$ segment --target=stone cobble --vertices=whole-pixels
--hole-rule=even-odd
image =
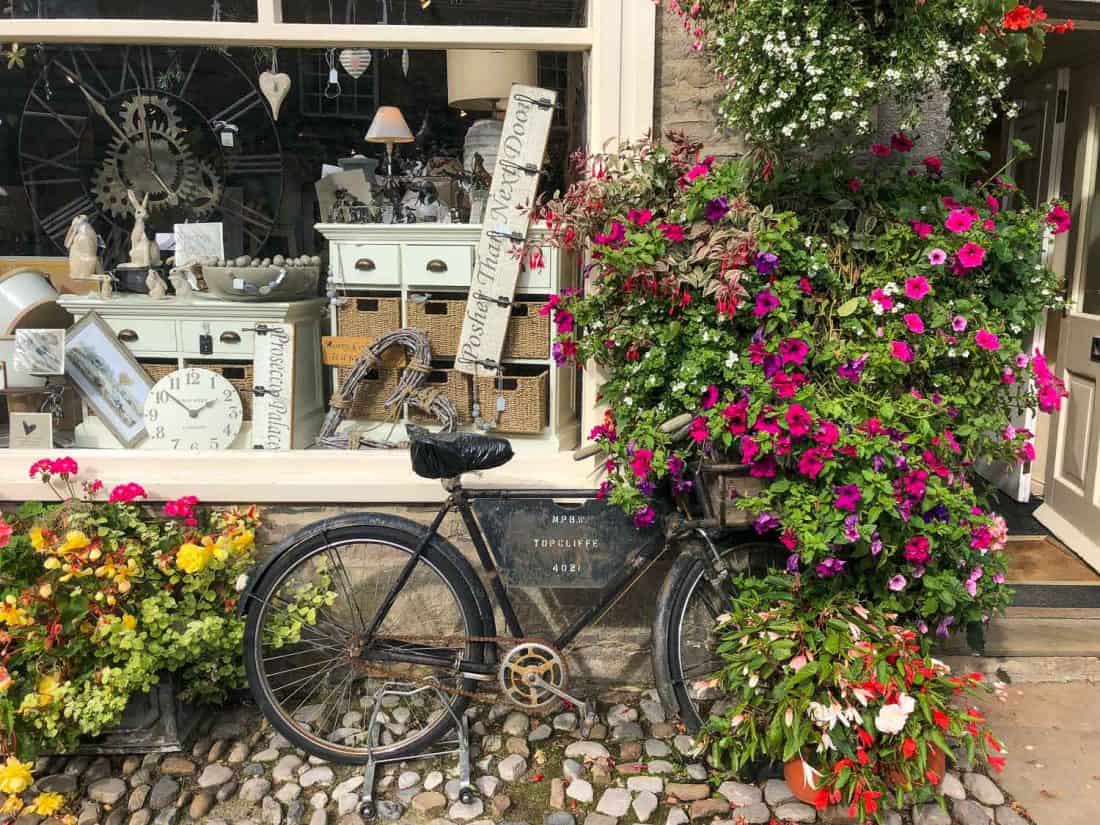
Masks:
[[[461,802],[456,759],[441,758],[381,766],[376,784],[377,821],[432,825],[762,825],[766,823],[840,825],[854,822],[843,805],[820,812],[796,799],[787,783],[775,773],[754,782],[709,774],[693,740],[661,706],[654,690],[628,701],[606,706],[601,720],[584,740],[576,715],[568,711],[544,717],[529,716],[507,707],[476,705],[470,709],[476,798]],[[51,818],[26,813],[14,820],[17,825],[63,825],[63,816],[80,825],[368,825],[360,812],[362,768],[330,764],[295,748],[266,724],[252,707],[226,709],[209,722],[210,731],[182,754],[87,758],[46,757],[36,765],[37,782],[21,799],[27,804],[40,792],[51,791],[66,796],[66,808]],[[886,825],[1029,825],[1030,820],[987,775],[962,769],[948,774],[940,786],[946,805],[929,803],[886,812]],[[363,716],[357,712],[344,718],[344,725],[358,724]]]

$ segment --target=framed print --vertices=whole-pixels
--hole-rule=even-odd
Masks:
[[[154,382],[117,338],[115,333],[98,314],[90,312],[69,330],[65,346],[66,372],[88,405],[122,445],[129,448],[140,444],[147,436],[144,414],[145,401]]]
[[[9,416],[10,424],[9,447],[13,449],[26,449],[49,450],[53,448],[53,436],[52,431],[53,417],[51,413],[39,413],[11,412]]]
[[[17,329],[15,332],[14,371],[39,376],[65,374],[65,329]]]
[[[194,263],[202,263],[205,259],[225,260],[223,223],[190,223],[174,225],[175,245],[175,268],[182,268]]]

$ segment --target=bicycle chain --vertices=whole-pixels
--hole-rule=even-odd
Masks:
[[[382,640],[421,643],[490,643],[514,646],[530,643],[546,646],[557,652],[565,665],[564,654],[555,646],[542,639],[533,637],[489,636],[407,636],[397,637],[381,636],[376,638]],[[419,684],[431,684],[446,693],[484,704],[495,704],[500,697],[500,690],[493,693],[481,693],[443,684],[434,677],[427,677],[420,680]],[[526,713],[539,717],[547,716],[558,710],[553,704],[542,710],[531,708],[511,702],[516,707],[523,708]],[[570,704],[562,699],[563,704]]]

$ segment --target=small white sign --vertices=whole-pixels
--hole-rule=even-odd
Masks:
[[[174,225],[175,245],[175,267],[180,268],[209,258],[225,260],[223,223],[196,223],[178,224]]]
[[[52,423],[53,419],[51,413],[38,413],[10,412],[10,426],[9,447],[13,449],[25,449],[48,450],[53,449]]]
[[[257,325],[255,334],[254,365],[254,392],[252,422],[252,448],[267,450],[290,450],[293,442],[294,378],[295,347],[294,326],[290,324],[265,323]]]

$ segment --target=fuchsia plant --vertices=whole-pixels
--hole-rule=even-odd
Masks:
[[[560,246],[590,252],[585,291],[561,295],[548,306],[559,335],[555,352],[560,361],[595,362],[607,373],[600,393],[610,412],[591,435],[608,453],[603,495],[635,516],[639,526],[655,521],[650,501],[661,485],[690,490],[694,465],[708,456],[728,457],[750,465],[752,475],[767,482],[762,493],[736,502],[754,514],[758,530],[774,534],[789,551],[788,570],[832,581],[914,619],[921,630],[946,635],[950,627],[988,618],[1009,602],[1003,583],[1005,527],[973,467],[978,459],[1030,460],[1032,433],[1011,427],[1010,415],[1019,408],[1057,409],[1066,390],[1039,353],[1024,349],[1032,324],[1043,311],[1061,306],[1054,274],[1040,263],[1043,236],[1070,228],[1063,205],[1026,206],[1004,171],[989,175],[963,157],[909,158],[910,138],[899,133],[886,154],[786,168],[765,181],[748,160],[717,163],[680,138],[666,147],[644,142],[593,162],[600,171],[545,206],[544,214]],[[693,414],[689,440],[673,443],[658,425],[683,411]]]

